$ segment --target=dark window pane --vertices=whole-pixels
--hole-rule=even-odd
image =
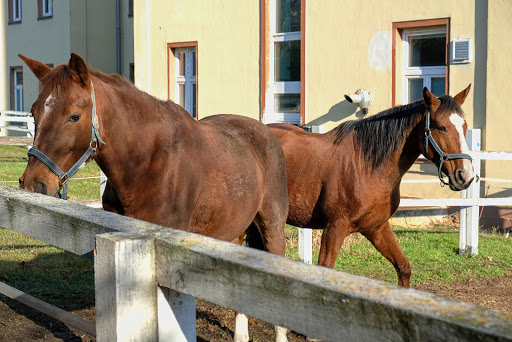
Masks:
[[[300,81],[300,40],[289,41],[279,42],[275,44],[275,82],[292,81]]]
[[[276,30],[278,33],[287,32],[291,32],[300,31],[301,17],[300,11],[301,7],[300,0],[277,0],[277,12],[276,19],[277,17]]]
[[[409,103],[410,103],[423,98],[422,92],[423,90],[423,78],[414,78],[408,80],[409,86]]]
[[[439,66],[446,65],[446,36],[444,35],[435,35],[413,36],[410,39],[410,66],[416,67],[419,66]]]
[[[439,96],[441,96],[445,94],[445,86],[446,82],[444,77],[437,77],[431,79],[431,91],[434,95]]]
[[[275,112],[282,113],[291,113],[300,112],[300,94],[275,94]]]

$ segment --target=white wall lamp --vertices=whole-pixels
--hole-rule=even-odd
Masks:
[[[372,102],[372,98],[371,94],[367,91],[362,89],[358,89],[352,94],[344,95],[345,98],[348,102],[356,104],[361,108],[363,115],[366,115],[368,112],[368,107]]]

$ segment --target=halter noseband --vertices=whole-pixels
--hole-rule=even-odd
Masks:
[[[438,145],[431,134],[430,125],[430,113],[428,110],[426,113],[425,131],[424,148],[424,154],[426,158],[428,151],[428,146],[430,141],[434,149],[440,157],[439,161],[440,161],[438,172],[438,176],[440,180],[442,186],[450,184],[445,182],[442,175],[442,169],[443,163],[449,160],[460,159],[469,159],[472,163],[472,157],[468,154],[462,153],[452,154],[448,154],[443,151]]]
[[[96,105],[94,88],[91,80],[91,85],[92,89],[91,94],[91,99],[93,104],[92,111],[92,134],[90,144],[87,150],[82,156],[67,172],[63,172],[48,156],[39,150],[32,147],[28,152],[28,156],[34,156],[47,166],[51,171],[59,177],[59,185],[62,186],[62,193],[61,198],[65,200],[68,199],[67,192],[67,182],[89,158],[92,154],[94,158],[98,146],[98,142],[107,145],[101,138],[99,134],[99,121],[96,112]]]

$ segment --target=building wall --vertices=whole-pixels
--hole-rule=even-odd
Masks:
[[[512,41],[509,36],[512,31],[512,1],[488,1],[488,10],[483,13],[488,15],[487,22],[479,23],[479,28],[487,23],[486,56],[486,63],[480,65],[486,72],[482,72],[486,91],[476,99],[484,109],[478,113],[481,118],[483,128],[482,133],[484,141],[483,148],[490,151],[512,151],[512,115],[508,109],[512,104],[512,61],[510,57],[512,53]],[[485,177],[504,179],[510,179],[512,165],[511,161],[487,161],[484,170]],[[490,194],[497,193],[507,196],[512,196],[512,190],[509,183],[497,183],[484,184],[485,186],[492,185],[489,189]]]
[[[237,0],[214,1],[188,0],[186,1],[136,1],[134,5],[134,25],[135,37],[134,44],[136,72],[136,85],[161,99],[174,98],[174,83],[168,84],[168,74],[174,75],[174,63],[168,60],[167,43],[197,42],[198,83],[198,108],[199,118],[209,115],[221,113],[240,114],[259,119],[259,59],[260,35],[259,1],[241,2]]]
[[[471,63],[449,65],[449,94],[454,95],[472,84],[471,90],[462,107],[469,127],[482,129],[482,149],[512,151],[512,134],[508,133],[512,119],[503,108],[507,108],[510,101],[512,71],[510,58],[512,43],[507,34],[512,31],[512,3],[508,1],[479,1],[439,0],[421,1],[399,0],[383,3],[367,0],[356,1],[323,0],[305,2],[305,62],[304,85],[306,98],[304,123],[308,125],[322,125],[329,131],[344,120],[364,117],[357,106],[346,101],[343,96],[361,88],[370,91],[374,100],[367,115],[373,115],[394,105],[407,103],[402,97],[402,44],[400,36],[396,41],[396,84],[393,90],[393,38],[398,38],[392,23],[449,18],[449,41],[462,38],[471,38]],[[266,7],[268,1],[241,2],[234,0],[199,1],[145,1],[135,3],[134,43],[137,85],[160,98],[173,98],[174,85],[167,82],[174,74],[173,63],[168,61],[167,43],[198,41],[198,102],[199,116],[221,113],[238,113],[257,118],[262,109],[259,100],[262,79],[260,61],[260,44],[269,38],[260,36],[262,5]],[[402,183],[402,194],[408,196],[433,197],[458,197],[459,194],[432,184],[423,185]],[[509,162],[486,162],[482,173],[484,177],[507,178]],[[436,172],[432,163],[415,165],[406,178],[436,181],[436,176],[428,177],[418,171]]]
[[[22,18],[21,23],[7,25],[5,29],[6,39],[7,71],[7,82],[9,85],[9,68],[13,66],[23,66],[23,78],[24,111],[30,111],[31,106],[38,94],[38,80],[24,64],[18,56],[20,53],[28,57],[40,60],[41,62],[57,65],[66,61],[65,56],[69,59],[70,51],[70,28],[69,13],[70,9],[68,1],[60,0],[55,0],[53,8],[53,18],[37,20],[38,14],[37,1],[26,1],[22,2]],[[7,14],[7,1],[4,1],[4,9]]]

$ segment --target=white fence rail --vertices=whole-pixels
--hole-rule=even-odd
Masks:
[[[11,111],[0,111],[0,134],[3,129],[10,131],[15,131],[24,133],[28,137],[33,137],[35,128],[34,121],[33,117],[31,117],[29,112]]]
[[[294,261],[252,249],[185,232],[170,229],[49,197],[0,186],[0,226],[19,232],[80,255],[89,254],[95,247],[96,333],[98,341],[195,341],[195,296],[244,313],[271,323],[287,327],[300,333],[327,341],[399,341],[450,340],[512,341],[512,315],[445,299],[426,293]]]
[[[461,198],[410,199],[401,199],[400,203],[400,207],[413,207],[454,206],[461,207],[460,222],[459,254],[478,254],[479,211],[482,206],[512,206],[512,198],[483,198],[480,193],[480,181],[490,182],[494,181],[505,182],[512,182],[512,180],[482,178],[478,177],[479,180],[475,180],[468,189],[461,192]],[[481,160],[489,160],[512,161],[512,153],[508,152],[490,152],[480,151],[481,141],[481,129],[474,129],[472,130],[467,130],[466,137],[469,148],[471,149],[470,154],[473,159],[473,164],[476,175],[480,176],[481,164]],[[299,228],[299,256],[305,263],[312,263],[312,238],[311,229],[307,228]],[[409,180],[408,183],[413,183],[438,182],[438,180]]]

